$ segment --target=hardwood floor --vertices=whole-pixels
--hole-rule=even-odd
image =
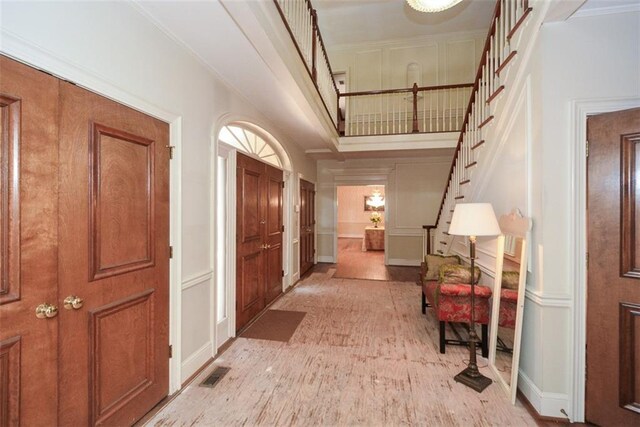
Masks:
[[[338,262],[335,266],[336,270],[335,277],[340,278],[378,280],[405,281],[416,281],[420,270],[419,267],[407,267],[385,266],[384,261],[384,251],[362,251],[362,239],[352,238],[338,238]]]
[[[289,342],[237,338],[226,351],[174,400],[156,414],[147,424],[155,426],[212,425],[365,425],[369,426],[406,425],[515,425],[520,426],[537,424],[521,404],[512,407],[500,386],[494,383],[481,394],[453,381],[453,377],[466,366],[468,352],[466,348],[451,346],[443,356],[438,351],[438,323],[431,313],[423,316],[420,311],[420,288],[411,282],[333,279],[334,268],[324,268],[325,272],[314,272],[273,305],[274,309],[307,312]],[[198,387],[199,383],[218,365],[232,368],[214,388]],[[490,377],[485,359],[479,358],[480,370]]]

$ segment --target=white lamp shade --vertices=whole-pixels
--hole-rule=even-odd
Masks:
[[[407,3],[414,9],[420,12],[439,12],[450,8],[461,2],[463,0],[407,0]]]
[[[464,236],[493,236],[500,235],[501,231],[492,206],[490,203],[459,203],[455,207],[448,233],[451,235]]]

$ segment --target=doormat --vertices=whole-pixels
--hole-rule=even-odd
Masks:
[[[226,367],[219,366],[208,376],[201,382],[200,386],[205,387],[213,388],[230,370],[230,368]]]
[[[244,338],[270,340],[275,341],[288,342],[307,313],[305,312],[278,310],[268,310],[245,330],[240,336]]]

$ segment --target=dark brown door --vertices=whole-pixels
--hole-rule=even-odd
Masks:
[[[640,108],[621,112],[602,114],[588,119],[589,158],[588,156],[588,247],[589,254],[587,308],[587,359],[586,414],[587,421],[604,426],[640,425]]]
[[[304,275],[314,264],[315,246],[315,188],[314,184],[304,180],[300,180],[300,276]]]
[[[167,124],[73,85],[60,82],[60,123],[59,154],[60,158],[59,287],[59,301],[76,296],[84,301],[83,307],[60,309],[60,325],[59,425],[129,425],[141,417],[167,395],[169,362],[168,335],[169,269],[169,154],[167,149],[169,129]]]
[[[275,167],[265,165],[266,181],[266,210],[265,239],[267,246],[265,262],[266,266],[266,281],[265,302],[267,305],[282,293],[283,261],[283,172]]]
[[[237,206],[236,273],[236,330],[240,330],[282,292],[282,271],[283,177],[282,171],[238,152],[237,161]]]
[[[57,418],[57,361],[58,317],[36,318],[35,309],[41,304],[58,305],[57,282],[58,160],[58,80],[0,55],[0,250],[1,254],[0,273],[0,426],[28,426],[55,425]],[[51,308],[48,316],[57,314]]]

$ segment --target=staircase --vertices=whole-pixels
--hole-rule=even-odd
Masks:
[[[516,34],[522,28],[533,9],[529,5],[529,0],[498,0],[495,9],[465,116],[453,161],[450,169],[448,181],[435,225],[424,225],[424,253],[447,254],[450,250],[453,238],[447,233],[455,205],[460,202],[471,202],[464,199],[468,196],[474,174],[486,157],[482,154],[493,141],[489,137],[488,129],[497,118],[497,110],[495,105],[500,97],[504,97],[509,90],[505,76],[509,67],[516,62],[518,51],[515,45]],[[506,114],[504,107],[500,112]]]

